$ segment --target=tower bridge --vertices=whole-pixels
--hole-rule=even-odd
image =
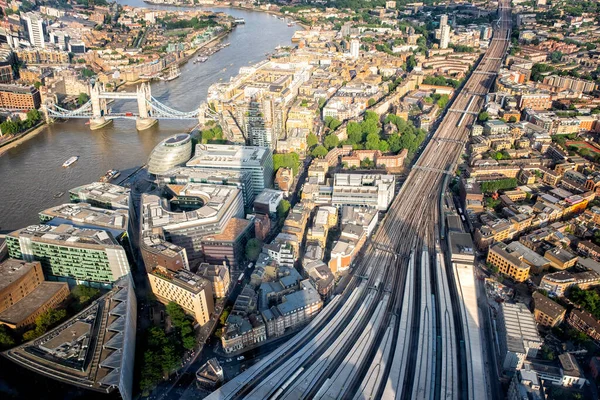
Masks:
[[[69,119],[73,118],[88,119],[92,130],[101,128],[109,124],[114,119],[132,119],[136,121],[136,129],[141,130],[148,129],[159,120],[197,120],[199,124],[203,124],[208,120],[213,120],[221,123],[222,116],[208,108],[205,102],[201,103],[197,109],[187,112],[174,109],[162,103],[152,96],[150,85],[145,83],[138,86],[135,92],[107,92],[103,84],[97,83],[90,86],[90,100],[75,110],[67,110],[53,103],[49,103],[44,105],[48,118],[57,119]],[[130,112],[114,113],[108,106],[108,100],[135,100],[137,104],[137,112]]]

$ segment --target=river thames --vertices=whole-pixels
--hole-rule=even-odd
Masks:
[[[150,152],[159,141],[172,134],[188,130],[196,124],[192,121],[161,121],[151,129],[141,132],[136,131],[134,121],[118,120],[108,127],[91,132],[83,119],[51,124],[42,132],[0,156],[0,231],[10,231],[38,222],[38,212],[54,205],[68,202],[68,189],[97,180],[109,169],[120,169],[124,175],[145,163]],[[238,73],[240,67],[256,63],[266,58],[265,54],[272,51],[277,45],[289,45],[293,34],[299,27],[288,27],[284,21],[265,13],[228,8],[205,8],[214,11],[221,11],[244,19],[247,24],[236,27],[223,41],[232,44],[212,55],[207,62],[199,64],[188,63],[181,67],[182,76],[170,82],[152,83],[152,95],[168,106],[183,111],[190,111],[206,99],[208,87],[215,82],[227,81]],[[123,0],[121,4],[147,8],[183,10],[179,8],[146,5],[140,0]],[[114,111],[135,111],[136,102],[117,102],[112,105]],[[70,168],[62,168],[62,162],[74,155],[80,156],[79,161]],[[53,196],[60,192],[66,192],[60,199]],[[130,86],[127,90],[133,91],[136,87]]]

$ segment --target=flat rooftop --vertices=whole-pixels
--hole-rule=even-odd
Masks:
[[[130,190],[127,188],[109,183],[97,182],[92,182],[92,183],[74,188],[69,191],[71,198],[76,197],[80,201],[94,201],[102,203],[109,203],[114,208],[129,208],[129,196]]]
[[[39,213],[41,219],[56,218],[60,218],[80,224],[92,225],[111,228],[122,229],[127,229],[128,223],[128,211],[123,209],[114,210],[110,210],[94,207],[87,203],[69,203],[49,208]]]
[[[104,248],[117,246],[121,248],[119,244],[109,232],[97,229],[81,228],[66,224],[62,224],[58,226],[44,225],[32,225],[9,234],[8,236],[19,238],[25,237],[37,242],[53,244],[71,247],[96,248]]]
[[[76,386],[105,393],[118,389],[122,398],[127,400],[131,399],[132,393],[133,367],[135,347],[136,317],[136,302],[132,284],[127,277],[116,282],[112,290],[95,301],[88,307],[72,318],[38,338],[9,350],[3,353],[9,360],[44,376]]]
[[[233,217],[235,218],[231,218],[225,226],[221,233],[216,234],[207,236],[202,239],[203,242],[209,242],[213,241],[218,242],[233,242],[242,234],[248,229],[252,222],[244,219]]]
[[[27,274],[30,270],[34,268],[35,264],[39,264],[39,262],[28,262],[21,260],[11,258],[6,260],[0,264],[0,275],[3,279],[0,279],[0,291],[11,285],[20,279]]]
[[[200,166],[215,168],[218,167],[224,167],[228,169],[240,169],[246,167],[255,167],[260,165],[270,152],[269,148],[254,146],[226,145],[210,144],[197,144],[194,157],[185,165],[189,167]]]
[[[32,292],[4,311],[0,315],[0,321],[12,324],[17,325],[22,321],[26,319],[37,311],[41,306],[45,304],[51,299],[60,291],[69,285],[63,282],[49,282],[45,281],[35,288]]]

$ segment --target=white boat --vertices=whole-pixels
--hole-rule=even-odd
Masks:
[[[173,80],[177,78],[181,75],[181,73],[177,65],[172,65],[168,72],[167,76],[162,77],[162,80],[165,81],[169,81]]]
[[[73,164],[74,163],[78,160],[79,156],[73,156],[64,162],[62,166],[66,168]]]

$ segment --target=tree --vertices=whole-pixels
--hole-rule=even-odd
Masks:
[[[37,81],[34,83],[34,87],[37,89],[39,89],[42,85],[43,84],[39,81]]]
[[[367,135],[367,137],[365,145],[366,149],[371,150],[375,150],[379,149],[379,145],[380,139],[378,134],[376,133],[371,133]]]
[[[71,291],[71,296],[81,303],[85,303],[98,297],[101,291],[98,289],[83,285],[76,285]]]
[[[78,96],[77,102],[79,106],[80,106],[88,102],[89,100],[89,95],[86,93],[81,92]]]
[[[333,148],[338,146],[339,142],[339,138],[334,134],[330,134],[326,136],[323,143],[326,149],[327,148],[329,150]]]
[[[19,132],[19,125],[15,122],[11,120],[6,120],[0,124],[0,130],[4,136],[6,134],[13,135]]]
[[[368,101],[368,106],[370,107],[374,105],[375,103],[376,105],[376,100],[372,98],[371,97]]]
[[[311,155],[315,158],[322,158],[326,156],[328,152],[326,148],[322,145],[319,145],[313,149],[311,153]]]
[[[293,171],[294,175],[297,175],[300,163],[298,154],[294,152],[288,153],[279,153],[273,155],[273,166],[275,173],[280,167],[291,168]]]
[[[12,330],[5,325],[0,325],[0,350],[4,350],[14,346],[16,344],[15,339],[14,339]]]
[[[289,201],[285,199],[281,201],[277,207],[277,216],[280,220],[285,218],[287,215],[291,207],[291,205]]]
[[[481,182],[481,190],[485,193],[490,193],[498,191],[498,190],[513,189],[517,186],[517,178],[505,178],[500,180]]]
[[[517,118],[514,116],[510,116],[509,120],[508,121],[509,123],[513,123],[517,122]]]
[[[487,121],[489,118],[489,114],[485,111],[481,111],[478,116],[478,121],[483,122]]]
[[[260,253],[262,249],[262,245],[261,241],[255,238],[251,238],[246,244],[245,251],[246,258],[250,261],[254,262],[257,260]]]
[[[318,144],[318,139],[316,135],[312,133],[309,133],[306,140],[308,149],[311,149]]]
[[[35,320],[35,328],[24,333],[22,338],[27,341],[34,339],[46,333],[48,330],[50,328],[65,318],[67,314],[66,310],[62,309],[58,310],[50,309],[45,312],[39,315]]]

